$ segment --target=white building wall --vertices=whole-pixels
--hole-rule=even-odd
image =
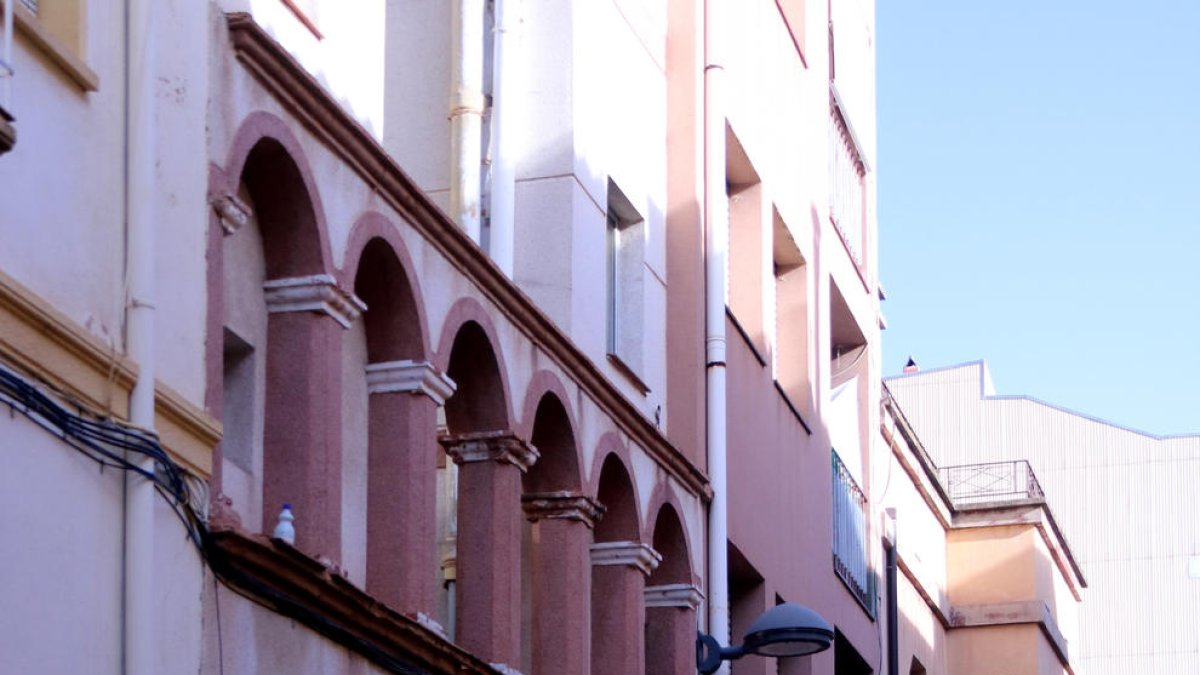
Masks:
[[[1200,574],[1189,576],[1189,565],[1200,566],[1200,529],[1196,525],[1196,485],[1200,483],[1200,436],[1161,438],[1125,428],[1022,396],[994,396],[985,362],[972,363],[896,377],[887,383],[938,466],[981,462],[1029,459],[1089,584],[1079,611],[1079,645],[1072,645],[1072,663],[1085,675],[1118,675],[1131,669],[1146,672],[1200,672]]]

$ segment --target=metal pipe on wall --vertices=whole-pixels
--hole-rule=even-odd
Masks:
[[[724,66],[720,38],[724,0],[704,0],[704,34],[705,54],[704,87],[705,163],[704,214],[706,238],[705,245],[705,282],[706,294],[705,317],[706,407],[707,426],[706,435],[708,474],[714,495],[709,507],[708,536],[708,570],[707,587],[708,633],[723,645],[730,644],[728,570],[727,438],[725,305],[729,227],[726,185],[725,112],[723,96]],[[726,662],[718,672],[729,673],[729,667]]]
[[[451,161],[450,214],[476,243],[481,243],[481,184],[483,92],[484,0],[454,0],[451,21],[452,36],[450,116],[451,132]]]
[[[513,125],[516,120],[519,101],[517,79],[521,73],[515,58],[519,48],[519,31],[521,0],[494,0],[494,28],[492,74],[493,103],[491,117],[493,152],[491,167],[489,250],[490,255],[499,268],[511,278],[513,274],[514,254],[516,148]]]
[[[155,0],[126,0],[126,161],[125,184],[126,235],[126,350],[139,369],[129,400],[130,423],[143,429],[154,430],[155,368],[155,252],[155,77],[156,65],[154,19]],[[144,475],[126,471],[125,475],[123,597],[123,658],[125,675],[151,675],[155,670],[157,637],[154,616],[154,486]],[[136,454],[137,467],[151,476],[156,468],[152,460]]]

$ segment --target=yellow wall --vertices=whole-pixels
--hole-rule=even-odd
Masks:
[[[1034,527],[1026,525],[1007,525],[992,527],[951,530],[947,537],[947,572],[949,597],[952,605],[975,605],[1030,600],[1038,597],[1037,554],[1038,536]]]

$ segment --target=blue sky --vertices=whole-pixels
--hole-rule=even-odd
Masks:
[[[1025,394],[1157,435],[1200,432],[1200,133],[1200,0],[1146,0],[1136,3],[1064,0],[977,2],[970,0],[877,2],[880,269],[888,298],[882,307],[890,325],[884,333],[884,375],[897,374],[910,353],[925,369],[986,358],[999,394]]]

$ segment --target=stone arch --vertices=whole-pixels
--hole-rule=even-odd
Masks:
[[[576,429],[573,413],[566,403],[569,399],[560,380],[550,371],[542,370],[534,375],[527,390],[521,423],[517,431],[520,436],[527,438],[540,454],[539,461],[525,474],[524,487],[526,493],[540,493],[554,491],[580,491],[582,484]]]
[[[458,384],[455,395],[447,401],[445,408],[447,427],[451,435],[491,431],[510,431],[512,427],[508,378],[493,322],[483,307],[473,298],[462,298],[453,305],[445,320],[435,360],[435,366]]]
[[[663,481],[656,486],[650,501],[651,507],[648,512],[654,520],[646,524],[653,547],[662,557],[662,561],[648,579],[648,585],[673,584],[691,584],[695,581],[688,535],[681,516],[682,510],[674,492],[667,482]]]
[[[314,177],[301,144],[283,120],[265,111],[257,111],[247,116],[235,134],[225,172],[226,178],[235,177],[236,182],[227,189],[235,193],[243,183],[251,194],[252,208],[262,231],[268,279],[334,272],[324,211]]]
[[[225,324],[222,396],[250,379],[249,413],[237,405],[222,407],[240,414],[226,428],[226,437],[253,436],[254,458],[241,467],[254,474],[260,490],[262,530],[271,532],[282,504],[289,503],[296,518],[296,546],[311,555],[323,555],[335,561],[342,560],[342,407],[341,354],[343,329],[353,324],[362,309],[361,302],[337,284],[333,271],[324,214],[316,184],[300,143],[282,120],[264,111],[248,115],[235,135],[225,170],[210,170],[216,200],[213,205],[223,219],[239,212],[222,243],[216,291],[239,307],[222,309],[226,316],[253,317],[253,331],[248,342]],[[236,376],[236,360],[253,364]],[[226,251],[237,255],[238,261],[224,261]]]
[[[343,287],[354,287],[356,294],[367,304],[368,310],[365,316],[368,334],[368,348],[372,362],[399,359],[428,360],[432,353],[429,340],[428,323],[419,279],[409,252],[393,223],[380,213],[372,211],[362,215],[351,229],[345,263],[338,276]],[[377,280],[376,288],[360,288],[360,280],[369,269],[384,273]],[[384,337],[394,336],[390,341]]]
[[[645,626],[646,672],[680,675],[695,672],[690,656],[694,653],[695,639],[696,611],[702,596],[695,586],[685,529],[676,506],[664,499],[658,507],[651,536],[655,550],[662,554],[662,562],[649,576],[645,593]]]
[[[531,629],[522,635],[521,665],[524,671],[539,673],[586,672],[588,605],[580,589],[587,587],[589,551],[593,526],[600,511],[595,501],[583,494],[577,436],[569,411],[563,402],[566,398],[561,382],[546,370],[535,375],[527,392],[524,417],[531,442],[539,453],[538,461],[523,477],[523,504],[526,520],[522,533],[522,624]]]
[[[641,520],[639,516],[636,488],[628,469],[628,465],[617,452],[610,451],[603,456],[596,483],[597,499],[605,509],[605,515],[597,525],[595,535],[595,542],[627,541],[641,542]]]
[[[511,572],[521,569],[522,513],[522,476],[538,460],[538,453],[513,432],[506,373],[493,323],[484,308],[473,298],[462,298],[452,306],[444,323],[434,361],[458,386],[444,408],[447,433],[440,440],[457,467],[457,539],[455,549],[456,585],[456,634],[462,646],[492,662],[516,666],[521,658],[521,579]]]
[[[340,277],[352,284],[356,295],[367,304],[363,317],[366,346],[366,360],[361,363],[367,391],[366,558],[366,590],[401,612],[433,614],[436,605],[437,533],[437,477],[439,452],[436,440],[437,411],[453,388],[428,362],[421,300],[406,252],[394,236],[390,224],[380,214],[366,214],[354,227],[347,262]]]
[[[644,597],[646,576],[657,566],[658,554],[642,541],[641,526],[636,489],[626,462],[616,450],[598,453],[603,457],[596,481],[598,500],[607,510],[595,529],[595,542],[592,547],[591,640],[592,657],[591,672],[595,675],[614,675],[645,672],[644,637],[645,606]]]

